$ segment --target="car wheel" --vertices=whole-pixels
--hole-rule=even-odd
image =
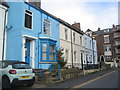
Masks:
[[[6,76],[2,78],[2,88],[11,88],[10,81],[8,77]]]
[[[35,84],[33,82],[28,84],[26,85],[30,87],[31,87]]]
[[[32,87],[34,85],[35,79],[34,77],[33,80],[29,83],[26,85]]]

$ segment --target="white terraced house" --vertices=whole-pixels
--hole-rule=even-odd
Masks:
[[[97,55],[96,40],[93,39],[87,35],[85,33],[81,31],[80,27],[80,23],[76,23],[72,25],[71,25],[68,23],[62,20],[60,20],[60,46],[63,50],[64,55],[62,56],[64,56],[64,60],[67,62],[66,67],[70,68],[75,67],[80,68],[78,69],[82,69],[83,67],[83,65],[91,64],[95,64],[99,63],[97,61]]]
[[[0,1],[0,61],[3,59],[5,59],[6,47],[6,31],[7,17],[7,12],[8,6],[4,4],[3,5]]]

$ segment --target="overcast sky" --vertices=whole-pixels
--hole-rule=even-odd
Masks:
[[[118,23],[118,1],[120,0],[89,0],[89,3],[88,0],[41,0],[41,5],[42,9],[43,9],[57,17],[60,18],[65,21],[71,24],[73,24],[75,22],[80,22],[81,24],[81,29],[84,31],[86,31],[88,28],[94,31],[95,31],[99,28],[98,27],[102,28],[100,29],[111,28],[113,24],[117,25]],[[99,2],[96,2],[97,1]]]

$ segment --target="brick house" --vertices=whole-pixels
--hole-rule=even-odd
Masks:
[[[119,35],[120,31],[119,33],[120,29],[120,25],[113,25],[113,27],[111,28],[107,28],[102,30],[101,31],[99,27],[98,30],[94,32],[92,30],[88,29],[86,32],[86,33],[96,39],[97,43],[97,47],[98,55],[99,60],[102,60],[107,63],[111,62],[115,62],[112,64],[112,66],[116,64],[116,61],[117,63],[119,59],[120,61],[120,54],[119,56],[120,52],[120,47],[119,49],[120,45],[120,33]]]

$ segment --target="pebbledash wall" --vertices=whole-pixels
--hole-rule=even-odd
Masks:
[[[9,27],[9,29],[7,31],[7,46],[6,59],[11,60],[15,60],[24,61],[28,63],[33,67],[31,68],[38,68],[47,69],[50,67],[51,63],[56,63],[56,54],[55,50],[60,48],[60,44],[59,25],[59,21],[50,14],[41,9],[38,9],[30,4],[25,2],[8,2],[9,9],[8,10],[8,22],[7,27]],[[27,23],[30,22],[32,23]]]
[[[7,5],[5,5],[0,2],[0,62],[2,59],[6,59],[6,32],[5,32],[6,31],[5,28],[6,28],[6,25],[5,24],[7,23],[7,15],[8,15],[7,9],[8,9],[8,6]],[[5,39],[3,40],[3,39]],[[3,45],[4,44],[4,45]],[[4,47],[3,47],[4,46]]]

